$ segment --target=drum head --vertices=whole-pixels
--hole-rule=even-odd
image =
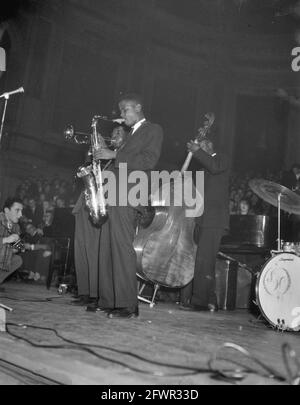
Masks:
[[[257,281],[256,288],[256,294],[257,302],[263,315],[273,326],[283,330],[300,331],[300,257],[291,253],[280,253],[273,257],[266,263],[261,272]]]

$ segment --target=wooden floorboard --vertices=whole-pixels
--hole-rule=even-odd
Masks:
[[[35,384],[40,374],[40,384],[48,384],[86,385],[90,384],[105,385],[125,384],[152,385],[203,385],[230,384],[234,382],[215,379],[208,368],[208,361],[219,348],[227,342],[240,345],[265,364],[284,376],[287,374],[282,354],[282,344],[288,343],[300,358],[300,334],[292,332],[278,332],[246,310],[230,311],[220,311],[216,313],[188,313],[179,310],[175,303],[159,303],[152,309],[145,303],[140,303],[140,317],[136,319],[107,319],[103,313],[88,313],[81,307],[71,305],[72,296],[68,293],[60,296],[53,287],[48,291],[44,285],[38,285],[12,281],[4,284],[6,292],[0,293],[0,303],[13,308],[13,312],[6,312],[8,331],[39,345],[51,346],[68,345],[64,348],[42,347],[34,347],[28,343],[11,336],[8,332],[0,332],[0,359],[11,364],[10,369],[0,366],[0,384]],[[288,384],[267,377],[261,368],[254,362],[233,350],[223,350],[222,352],[226,358],[252,367],[255,372],[245,376],[238,384]],[[101,347],[90,347],[98,356],[74,345],[64,342],[51,331],[23,327],[24,324],[40,327],[56,329],[62,336],[80,344],[101,345]],[[14,369],[17,365],[24,369],[24,378],[14,374]],[[216,363],[216,367],[235,368],[231,362]],[[149,361],[156,361],[173,367],[154,364]],[[192,368],[204,372],[193,372]]]

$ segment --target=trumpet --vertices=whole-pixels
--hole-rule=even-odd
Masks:
[[[70,140],[74,140],[76,144],[90,144],[91,142],[91,134],[80,131],[75,131],[73,125],[69,125],[65,128],[64,133],[65,139]],[[109,137],[102,137],[105,141],[109,141],[112,139]]]
[[[65,129],[63,133],[66,140],[74,140],[76,144],[89,144],[90,142],[90,134],[84,132],[78,131],[75,132],[73,125],[68,125]],[[81,139],[79,138],[77,137],[81,137]]]
[[[63,133],[66,140],[72,140],[77,144],[90,144],[91,142],[91,134],[86,132],[78,131],[74,129],[73,125],[67,125]],[[108,119],[104,119],[107,121],[118,123],[121,125],[125,120],[121,118],[119,118],[111,120],[107,118]],[[109,137],[102,137],[103,140],[108,142],[109,147],[110,146],[114,146],[114,140],[113,140]],[[103,116],[95,116],[95,119],[98,119],[98,117],[102,117],[101,119],[103,120]]]

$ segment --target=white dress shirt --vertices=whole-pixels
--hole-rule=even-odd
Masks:
[[[132,126],[132,130],[131,135],[142,125],[142,123],[146,121],[146,118],[144,118],[142,119],[136,123]]]

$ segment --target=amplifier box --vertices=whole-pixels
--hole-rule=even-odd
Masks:
[[[216,275],[216,293],[220,310],[229,310],[250,308],[251,303],[251,296],[253,281],[253,276],[250,272],[239,266],[237,262],[229,260],[217,259],[215,271]]]

